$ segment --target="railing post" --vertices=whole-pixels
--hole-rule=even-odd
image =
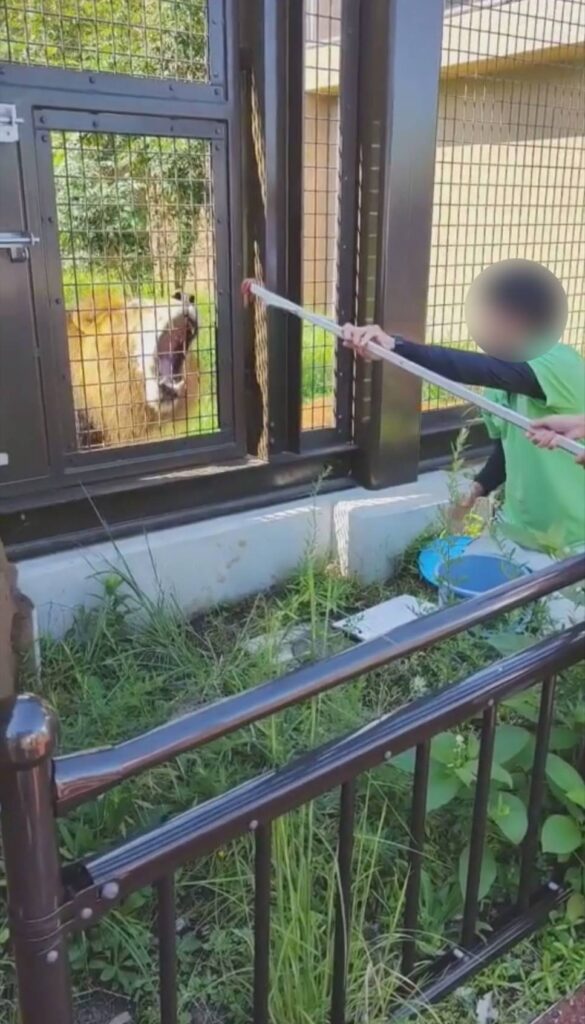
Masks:
[[[52,757],[56,735],[56,721],[51,711],[36,697],[21,696],[4,702],[0,709],[0,783],[1,823],[8,893],[9,923],[17,975],[21,1024],[72,1024],[72,1000],[66,942],[61,927],[60,909],[63,898],[60,861],[52,802]]]

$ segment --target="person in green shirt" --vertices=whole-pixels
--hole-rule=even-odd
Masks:
[[[388,335],[377,326],[359,327],[345,325],[344,343],[364,358],[372,358],[366,347],[371,340],[454,381],[483,386],[490,399],[531,419],[582,413],[585,406],[585,362],[575,348],[559,343],[568,315],[567,297],[558,279],[547,269],[531,261],[509,260],[486,269],[473,283],[465,305],[471,336],[484,351],[480,354],[443,346],[424,346]],[[494,444],[489,458],[457,511],[462,514],[471,509],[477,499],[504,485],[504,498],[498,521],[504,537],[525,549],[556,555],[585,544],[585,492],[582,471],[565,451],[545,452],[534,445],[525,432],[488,413],[484,420]]]

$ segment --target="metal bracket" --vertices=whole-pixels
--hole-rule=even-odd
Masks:
[[[0,106],[0,143],[10,143],[19,141],[19,132],[18,125],[24,123],[22,118],[17,117],[15,105],[1,103]]]
[[[30,256],[30,248],[40,242],[39,238],[31,234],[20,233],[16,232],[0,232],[0,250],[9,250],[11,262],[26,262]]]

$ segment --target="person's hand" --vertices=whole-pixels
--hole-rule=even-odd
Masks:
[[[463,496],[450,506],[447,515],[449,524],[451,529],[459,530],[463,527],[466,517],[473,509],[478,499],[484,496],[484,490],[480,482],[474,481],[467,495]]]
[[[527,432],[529,439],[537,446],[544,449],[552,449],[557,448],[561,437],[577,440],[585,439],[585,414],[579,415],[554,415],[532,421]],[[585,447],[582,455],[575,457],[578,463],[585,466]]]
[[[343,328],[343,344],[367,361],[377,361],[381,359],[380,355],[368,351],[369,342],[373,342],[389,351],[393,350],[395,346],[395,338],[385,333],[378,325],[372,325],[359,327],[351,324],[345,324]]]
[[[252,286],[257,283],[254,278],[247,278],[243,280],[241,287],[241,294],[243,299],[244,307],[247,307],[252,301],[254,297],[252,291]]]

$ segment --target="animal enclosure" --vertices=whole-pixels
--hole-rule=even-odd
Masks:
[[[218,428],[216,337],[216,274],[211,143],[190,139],[76,132],[52,132],[51,139],[59,244],[67,324],[69,358],[78,447],[101,448],[172,437],[211,433]]]
[[[129,499],[158,482],[161,516],[222,502],[245,502],[261,489],[267,496],[313,486],[317,477],[378,487],[415,478],[420,466],[444,460],[468,411],[446,396],[401,374],[358,367],[326,332],[275,313],[254,319],[243,311],[238,290],[244,275],[260,276],[268,288],[337,320],[383,321],[388,329],[419,341],[470,344],[462,308],[468,283],[485,264],[514,255],[540,260],[557,273],[568,291],[571,315],[565,341],[583,344],[583,101],[585,86],[585,4],[580,0],[434,1],[378,0],[191,0],[0,0],[0,233],[2,237],[0,288],[0,496],[6,542],[30,544],[64,531],[62,511],[70,510],[67,533],[83,529],[79,495],[98,487],[111,521],[126,521]],[[486,443],[480,421],[471,421],[470,446]]]

